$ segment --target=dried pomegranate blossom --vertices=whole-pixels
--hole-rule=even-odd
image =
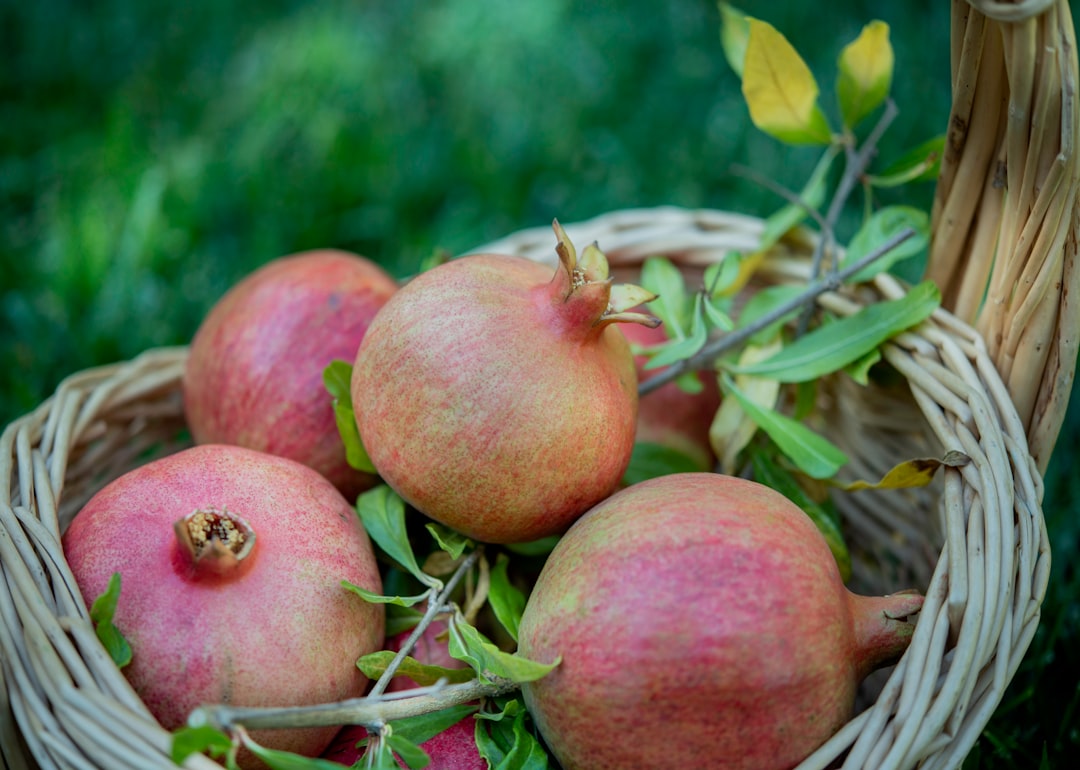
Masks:
[[[210,507],[196,510],[176,523],[175,530],[182,549],[200,569],[207,569],[217,574],[235,569],[253,550],[256,540],[255,532],[245,520],[225,510]]]

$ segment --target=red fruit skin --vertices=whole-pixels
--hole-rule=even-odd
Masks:
[[[158,460],[125,474],[99,491],[75,517],[62,539],[67,561],[87,603],[103,593],[113,572],[121,574],[121,589],[114,622],[133,647],[133,660],[123,671],[137,693],[166,730],[182,726],[191,711],[201,704],[225,702],[247,706],[312,704],[361,696],[368,682],[354,665],[357,658],[382,647],[385,612],[343,588],[342,579],[381,593],[381,580],[370,541],[351,506],[322,475],[290,460],[234,446],[204,444]],[[193,565],[177,544],[173,523],[193,511],[209,507],[222,508],[245,519],[255,532],[255,548],[234,572],[216,577]],[[336,727],[252,732],[253,738],[267,746],[317,756],[333,738]],[[260,766],[248,757],[243,766]]]
[[[488,770],[488,763],[480,755],[475,743],[475,718],[467,717],[420,745],[432,760],[424,770]],[[350,767],[364,756],[363,751],[355,747],[357,743],[367,737],[367,732],[362,726],[350,726],[343,729],[322,758]],[[395,757],[399,766],[407,767],[400,759]]]
[[[356,471],[347,464],[329,396],[322,380],[324,368],[336,358],[351,363],[373,316],[397,289],[397,283],[376,264],[355,254],[333,250],[316,250],[276,259],[239,281],[210,309],[193,338],[183,380],[186,417],[196,443],[229,443],[293,459],[315,469],[332,481],[349,500],[376,483],[376,476]]]
[[[549,747],[566,770],[600,770],[699,767],[750,770],[793,768],[851,717],[857,682],[871,670],[898,657],[909,643],[912,625],[896,620],[919,610],[923,598],[913,593],[876,599],[852,595],[843,585],[832,554],[809,518],[777,492],[754,482],[710,473],[663,476],[622,490],[587,513],[565,535],[549,557],[528,601],[519,629],[520,654],[541,662],[563,661],[550,675],[523,687],[525,701]]]
[[[432,518],[475,539],[495,543],[525,542],[563,531],[588,508],[614,490],[628,464],[633,445],[637,410],[636,377],[627,341],[616,329],[588,321],[588,302],[568,302],[550,268],[522,258],[494,255],[474,255],[447,262],[416,277],[393,297],[374,320],[358,350],[353,372],[352,395],[359,431],[370,458],[384,480],[408,502]]]
[[[674,382],[666,383],[639,399],[636,441],[640,443],[652,443],[678,451],[690,458],[700,471],[713,470],[715,459],[709,438],[709,429],[721,400],[718,383],[715,375],[708,372],[699,372],[697,376],[703,388],[700,392],[691,394],[681,388]],[[618,328],[629,342],[643,346],[657,345],[667,340],[667,333],[662,326],[652,327],[639,324],[620,324]],[[643,382],[663,371],[663,367],[655,369],[644,369],[649,357],[639,354],[634,361],[639,382]]]

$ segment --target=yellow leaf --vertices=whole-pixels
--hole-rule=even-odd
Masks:
[[[783,35],[768,23],[748,17],[749,30],[743,72],[742,88],[753,122],[758,128],[780,140],[795,144],[827,144],[831,138],[827,122],[817,103],[819,88],[808,66]]]
[[[710,426],[709,439],[715,455],[719,461],[721,471],[730,475],[738,471],[738,455],[750,442],[758,430],[757,424],[747,415],[736,398],[724,398]],[[737,375],[735,379],[736,387],[757,405],[769,409],[775,408],[780,392],[780,382],[768,378],[752,375]],[[778,335],[773,341],[761,346],[747,345],[740,356],[739,365],[746,365],[767,359],[783,346]]]
[[[893,467],[877,482],[858,481],[837,485],[847,491],[855,491],[869,489],[898,489],[922,487],[930,483],[938,468],[942,466],[959,467],[970,463],[970,457],[960,452],[952,451],[943,458],[919,458],[903,462]]]
[[[857,39],[844,48],[840,55],[837,88],[838,97],[845,125],[849,127],[853,126],[882,103],[890,90],[894,66],[894,53],[890,42],[888,25],[881,21],[873,21],[864,27]]]

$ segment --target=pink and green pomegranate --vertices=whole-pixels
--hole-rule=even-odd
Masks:
[[[712,473],[666,475],[622,490],[590,510],[568,530],[549,557],[527,603],[519,630],[520,653],[533,660],[562,663],[544,678],[524,685],[524,699],[546,742],[565,770],[651,770],[704,766],[725,770],[780,770],[793,767],[825,741],[852,716],[857,685],[870,671],[896,660],[908,646],[915,625],[907,619],[921,608],[923,597],[912,593],[870,598],[850,593],[844,586],[830,550],[810,519],[778,492],[754,482]]]
[[[556,270],[522,258],[480,253],[449,261],[416,277],[393,296],[372,322],[356,356],[351,387],[359,434],[378,474],[408,502],[428,516],[477,540],[498,543],[529,541],[565,530],[578,516],[615,489],[630,459],[637,415],[637,383],[633,359],[625,338],[612,326],[618,322],[656,324],[658,319],[628,310],[654,296],[635,286],[611,284],[606,257],[592,244],[579,256],[556,222],[560,263]]]
[[[379,594],[382,583],[371,544],[353,508],[325,477],[298,462],[235,446],[202,444],[130,471],[98,491],[76,516],[62,538],[66,558],[82,594],[88,603],[104,592],[113,573],[120,573],[122,584],[113,622],[133,648],[132,661],[122,670],[150,711],[167,730],[182,726],[193,709],[208,702],[261,707],[307,705],[362,696],[368,682],[354,664],[359,657],[381,648],[384,632],[384,607],[366,602],[342,586],[343,579]],[[317,757],[334,737],[335,727],[254,731],[253,738],[267,746]],[[261,766],[246,755],[244,766]]]
[[[192,340],[183,380],[186,417],[196,443],[230,443],[293,459],[314,468],[332,481],[350,500],[377,481],[373,475],[361,473],[348,465],[329,396],[323,382],[323,369],[336,358],[351,362],[371,320],[398,287],[395,280],[369,259],[343,251],[322,249],[275,259],[238,282],[211,308]]]

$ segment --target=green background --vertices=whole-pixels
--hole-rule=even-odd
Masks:
[[[571,222],[620,208],[668,204],[766,214],[781,204],[773,193],[731,171],[734,162],[797,189],[817,160],[815,151],[785,148],[752,128],[735,78],[721,54],[717,6],[702,0],[578,2],[563,0],[396,0],[392,2],[68,2],[0,3],[0,283],[0,425],[41,402],[67,373],[130,357],[151,346],[187,343],[206,309],[238,278],[273,257],[308,248],[332,246],[364,253],[404,278],[437,248],[456,252],[556,217]],[[1047,478],[1046,514],[1055,551],[1044,624],[993,722],[969,759],[970,767],[1037,767],[1080,750],[1080,583],[1075,566],[1080,536],[1074,504],[1080,497],[1080,479],[1067,471],[1075,462],[1076,403]],[[831,111],[835,57],[868,20],[879,18],[889,23],[898,60],[893,95],[901,114],[880,147],[883,160],[943,130],[948,115],[949,2],[766,3],[746,1],[740,7],[778,27],[810,62]],[[903,202],[929,207],[931,184],[904,190]]]

